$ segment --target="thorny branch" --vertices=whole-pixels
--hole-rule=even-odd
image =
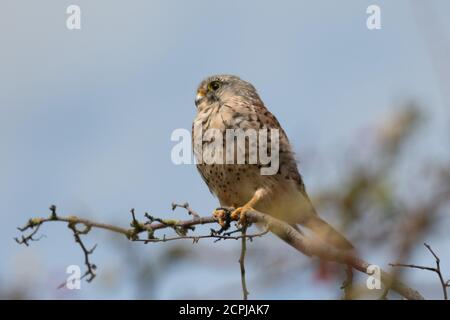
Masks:
[[[89,256],[93,254],[94,251],[97,246],[97,244],[94,245],[91,249],[87,249],[85,245],[81,239],[80,235],[85,234],[87,234],[90,230],[89,226],[88,228],[87,226],[84,230],[78,230],[76,227],[76,223],[69,223],[67,228],[72,229],[76,244],[77,243],[78,243],[82,250],[84,255],[85,260],[85,264],[87,269],[83,276],[80,277],[80,280],[84,278],[86,278],[86,282],[91,282],[96,276],[95,270],[97,269],[96,265],[90,262]]]
[[[239,229],[225,233],[212,230],[209,235],[195,236],[188,236],[188,231],[193,231],[196,225],[218,223],[214,216],[203,217],[193,214],[188,205],[181,206],[189,211],[194,218],[190,220],[181,220],[155,218],[146,212],[144,216],[148,221],[143,223],[137,220],[134,210],[131,210],[132,217],[131,228],[124,228],[110,224],[102,223],[74,216],[61,216],[56,214],[56,207],[51,207],[52,215],[46,218],[31,218],[23,228],[19,228],[20,232],[33,231],[28,235],[23,235],[21,240],[16,239],[17,242],[27,245],[30,240],[38,240],[33,237],[42,224],[49,222],[62,222],[67,223],[74,233],[75,239],[80,245],[85,255],[85,262],[88,269],[85,275],[92,281],[96,267],[89,262],[89,256],[95,247],[88,251],[80,239],[80,234],[86,234],[93,228],[104,229],[124,235],[130,240],[134,241],[153,242],[163,242],[182,239],[191,239],[195,244],[199,239],[212,238],[217,240],[232,239],[241,239],[244,244],[246,239],[251,240],[256,237],[261,237],[270,231],[300,252],[308,256],[336,262],[348,266],[363,273],[368,274],[369,263],[361,259],[353,252],[345,252],[332,247],[312,236],[307,236],[301,233],[287,223],[265,214],[254,210],[246,212],[247,223],[252,223],[256,222],[265,226],[265,231],[255,234],[247,234],[245,229]],[[382,270],[381,275],[381,281],[388,285],[395,291],[405,298],[414,300],[419,299],[424,299],[420,293],[401,282]],[[162,238],[155,237],[155,231],[168,228],[173,229],[178,236],[167,238],[164,234]],[[241,273],[243,286],[245,283],[245,272],[242,268],[246,249],[244,245],[241,254]],[[78,224],[86,226],[82,231],[73,228]],[[138,236],[144,232],[148,233],[146,239],[142,239]],[[234,233],[241,231],[241,235],[233,236]],[[244,295],[248,290],[243,287]]]
[[[432,250],[431,246],[424,242],[424,246],[430,251],[430,253],[434,256],[436,264],[436,267],[430,267],[417,265],[413,264],[391,263],[390,266],[395,267],[403,267],[412,268],[431,271],[436,273],[438,275],[442,288],[445,301],[449,299],[448,298],[447,288],[450,287],[450,279],[446,281],[444,279],[441,271],[440,264],[440,259],[436,253]]]
[[[28,224],[23,227],[18,227],[17,229],[23,233],[29,229],[35,229],[29,234],[25,236],[22,233],[21,238],[14,237],[15,241],[20,244],[25,244],[23,245],[29,246],[29,242],[32,241],[37,241],[41,239],[44,235],[42,235],[38,238],[34,238],[34,236],[39,230],[41,223],[36,224],[36,222],[31,219],[26,223]]]
[[[172,211],[173,211],[178,207],[186,209],[189,215],[191,215],[195,218],[200,218],[200,215],[195,211],[191,208],[187,202],[186,202],[183,204],[172,203]]]
[[[91,229],[93,225],[91,224],[87,224],[83,222],[78,220],[74,217],[62,218],[68,221],[68,228],[72,230],[74,237],[76,243],[78,243],[83,252],[86,267],[86,271],[80,278],[80,280],[86,278],[86,282],[91,282],[96,276],[95,270],[97,268],[95,264],[91,263],[89,256],[92,255],[97,245],[93,245],[95,246],[88,250],[87,248],[81,239],[80,235],[88,234]],[[20,244],[25,244],[23,245],[29,246],[29,241],[37,241],[43,237],[43,234],[38,238],[34,238],[34,236],[38,231],[44,222],[53,221],[61,221],[61,218],[57,215],[56,210],[56,206],[52,205],[49,209],[50,209],[51,213],[50,217],[46,219],[42,219],[38,218],[30,219],[26,225],[20,229],[20,227],[17,229],[23,233],[27,230],[30,229],[34,230],[28,235],[22,235],[20,239],[15,237],[15,241]],[[85,229],[77,229],[77,224],[83,224]],[[67,283],[62,283],[58,288],[64,287]]]

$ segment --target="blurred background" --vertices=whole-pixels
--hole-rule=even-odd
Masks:
[[[66,267],[75,263],[83,269],[84,256],[64,223],[45,224],[39,231],[40,240],[24,247],[13,240],[22,234],[16,229],[33,216],[49,216],[48,206],[56,204],[61,215],[73,215],[129,226],[131,207],[142,220],[145,211],[162,218],[189,218],[181,208],[172,213],[171,202],[187,202],[202,215],[209,215],[218,204],[200,177],[194,165],[174,165],[171,160],[171,132],[178,128],[190,129],[195,112],[194,97],[198,83],[208,75],[220,73],[236,74],[255,85],[267,106],[278,117],[296,150],[305,184],[320,214],[340,229],[355,243],[364,259],[388,269],[391,261],[433,266],[435,261],[423,245],[426,241],[440,256],[443,276],[450,279],[450,186],[450,2],[446,0],[337,1],[136,1],[77,0],[42,1],[2,0],[0,12],[0,298],[69,299],[182,299],[240,299],[239,241],[180,241],[169,243],[145,244],[128,241],[123,236],[96,229],[83,238],[87,246],[99,245],[91,258],[98,268],[98,275],[92,283],[82,282],[80,290],[56,289],[67,278]],[[247,256],[247,281],[251,299],[340,299],[343,270],[304,257],[272,235],[249,242]],[[435,273],[404,268],[397,273],[428,298],[442,299],[442,289]],[[373,3],[381,7],[381,29],[369,31],[366,25],[366,8]],[[66,8],[73,3],[81,7],[81,30],[66,29]],[[195,230],[199,234],[210,232],[207,227]]]

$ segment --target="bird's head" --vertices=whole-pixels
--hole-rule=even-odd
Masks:
[[[214,75],[203,80],[198,87],[195,102],[196,105],[199,110],[207,108],[217,103],[221,104],[225,102],[229,99],[238,96],[242,98],[250,98],[252,99],[259,98],[255,88],[250,83],[245,81],[234,75]]]

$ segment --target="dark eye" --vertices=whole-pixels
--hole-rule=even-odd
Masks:
[[[221,85],[222,84],[218,81],[213,81],[209,83],[208,88],[211,90],[215,91],[219,89]]]

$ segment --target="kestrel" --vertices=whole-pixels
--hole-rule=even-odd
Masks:
[[[278,129],[279,135],[279,164],[277,172],[272,175],[261,175],[261,169],[264,165],[260,162],[239,164],[235,163],[203,163],[199,155],[199,151],[194,148],[198,164],[197,168],[210,190],[219,200],[221,207],[236,208],[232,214],[233,218],[237,216],[244,217],[246,211],[252,208],[259,211],[283,220],[295,227],[299,224],[311,230],[322,240],[340,249],[352,249],[352,244],[330,225],[318,216],[307,194],[289,141],[284,131],[276,118],[265,106],[253,85],[233,75],[215,75],[203,80],[199,85],[195,102],[197,109],[197,113],[193,125],[193,138],[200,127],[203,133],[209,129],[217,129],[224,137],[227,129],[258,130]],[[214,141],[206,139],[201,141],[203,149]],[[246,161],[249,156],[246,149]]]

